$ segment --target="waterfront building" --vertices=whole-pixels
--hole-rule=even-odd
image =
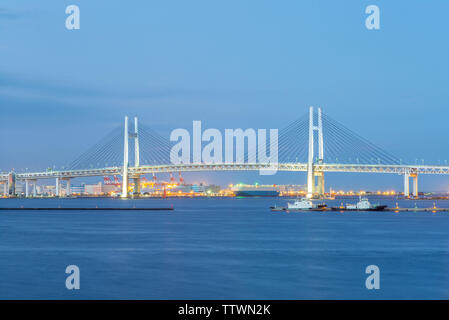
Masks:
[[[217,185],[209,185],[205,187],[205,192],[207,193],[216,194],[220,192],[221,191],[221,187]]]
[[[103,192],[102,187],[102,183],[100,182],[96,184],[88,184],[84,185],[84,194],[91,195],[101,195]]]
[[[54,196],[56,193],[56,187],[53,185],[46,185],[45,187],[44,185],[43,191],[43,195],[50,196]]]
[[[120,192],[120,186],[118,186],[114,184],[105,184],[103,185],[102,186],[102,193],[107,194],[115,194]]]
[[[10,172],[8,176],[8,191],[9,195],[15,195],[16,193],[16,177],[14,172]]]
[[[191,186],[191,190],[194,192],[199,193],[204,193],[205,191],[205,187],[202,183],[200,184],[195,184]]]
[[[190,193],[188,192],[192,191],[192,185],[179,185],[172,189],[172,192],[177,193],[181,192],[182,193]]]
[[[75,186],[71,186],[71,194],[79,195],[84,194],[85,187],[83,183],[82,185]]]

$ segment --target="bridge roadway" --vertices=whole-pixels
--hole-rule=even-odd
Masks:
[[[314,164],[314,171],[319,172],[374,173],[411,174],[449,174],[449,166],[415,165],[387,165],[379,164],[375,165],[367,164],[336,164],[325,163],[321,164]],[[268,164],[252,163],[225,163],[221,164],[182,164],[176,165],[172,164],[164,165],[142,165],[138,167],[128,167],[128,175],[131,177],[143,174],[156,173],[183,172],[225,171],[254,171],[274,168]],[[95,176],[122,175],[123,171],[123,167],[110,167],[93,169],[75,170],[60,170],[36,172],[16,173],[16,180],[31,180],[57,178],[71,178]],[[307,171],[307,163],[281,163],[277,165],[277,171]],[[0,173],[0,181],[6,181],[8,178],[8,173]]]

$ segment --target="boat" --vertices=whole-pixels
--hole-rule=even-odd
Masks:
[[[279,192],[275,186],[269,185],[246,185],[241,184],[234,186],[233,191],[236,197],[275,197],[279,195]]]
[[[270,207],[271,211],[276,212],[286,211],[286,208],[281,206],[273,205],[275,206],[272,206]]]
[[[269,208],[273,211],[287,211],[285,212],[294,211],[323,211],[328,210],[327,205],[325,204],[321,204],[313,203],[313,201],[307,198],[300,198],[302,199],[298,199],[291,203],[292,202],[287,202],[287,207],[283,207],[273,206]]]
[[[314,206],[313,202],[309,199],[305,198],[301,198],[301,199],[296,200],[292,203],[288,202],[287,204],[287,208],[291,210],[309,210],[313,208],[314,208]]]
[[[332,210],[337,211],[383,211],[388,206],[384,205],[377,205],[379,204],[374,205],[369,202],[368,198],[364,197],[359,197],[359,201],[355,204],[346,204],[346,206],[334,207],[332,207]]]

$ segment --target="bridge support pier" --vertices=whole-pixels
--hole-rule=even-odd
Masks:
[[[71,194],[71,179],[69,178],[65,178],[62,180],[66,181],[66,196],[70,196]]]
[[[26,179],[25,182],[25,195],[27,198],[31,196],[34,197],[38,196],[37,195],[36,187],[37,181],[36,179]],[[30,191],[30,182],[32,184],[32,188]],[[31,190],[31,194],[30,196],[30,192]]]
[[[129,180],[127,174],[123,174],[122,177],[122,191],[121,198],[127,198],[128,196],[128,190]]]
[[[25,181],[25,197],[28,198],[29,196],[29,181],[27,178]]]
[[[413,178],[413,196],[414,198],[418,198],[419,194],[418,193],[418,174],[416,173],[404,173],[404,197],[409,198],[410,196],[410,177]]]
[[[37,195],[37,180],[33,180],[33,187],[32,191],[33,197],[36,197]]]
[[[313,166],[308,166],[307,179],[307,196],[308,198],[312,198],[314,193],[315,193],[315,182],[314,175]]]
[[[55,183],[55,196],[58,197],[60,196],[60,181],[59,177],[57,177]]]
[[[317,193],[320,198],[324,197],[325,190],[324,179],[324,172],[315,172],[315,176],[317,179],[317,183],[314,192]]]
[[[410,174],[408,173],[404,173],[404,197],[407,198],[410,196],[410,192],[409,183]]]
[[[413,194],[414,198],[418,198],[419,194],[418,193],[418,174],[412,174],[411,176],[413,179]]]

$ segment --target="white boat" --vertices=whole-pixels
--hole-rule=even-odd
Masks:
[[[355,204],[346,204],[346,210],[368,211],[380,211],[384,210],[387,206],[383,205],[372,205],[366,197],[359,197],[359,201]]]
[[[292,203],[288,202],[287,205],[287,210],[325,210],[326,206],[327,205],[313,203],[311,199],[305,198],[300,199],[296,200]]]

